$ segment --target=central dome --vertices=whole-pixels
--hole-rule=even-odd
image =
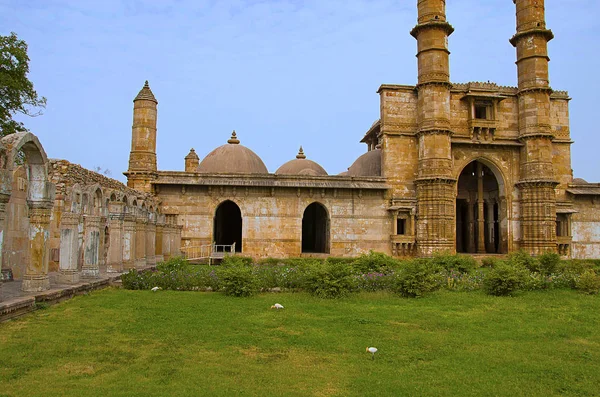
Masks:
[[[324,176],[328,175],[326,171],[317,163],[311,160],[306,159],[302,148],[301,146],[299,152],[295,159],[287,162],[277,169],[275,174],[280,175],[299,175],[320,176]]]
[[[219,147],[215,149],[206,156],[198,166],[198,172],[203,173],[217,173],[254,174],[268,174],[268,170],[260,157],[247,147],[239,144],[240,142],[237,138],[235,130],[232,135],[227,144]]]

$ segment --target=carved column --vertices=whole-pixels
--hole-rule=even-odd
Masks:
[[[165,260],[163,252],[163,248],[164,230],[165,225],[163,219],[159,218],[156,224],[156,229],[155,248],[156,262],[159,263]]]
[[[4,264],[3,260],[4,240],[4,234],[6,219],[6,206],[10,198],[10,193],[0,193],[0,270]],[[1,286],[1,281],[0,284]]]
[[[22,291],[29,292],[44,291],[50,288],[50,283],[48,273],[49,251],[49,229],[52,206],[52,201],[42,202],[30,203],[29,214],[30,221],[29,232],[29,244],[28,246],[30,259],[22,283]]]
[[[146,266],[146,225],[147,221],[144,216],[137,216],[135,224],[135,263],[135,268],[142,268]]]
[[[105,215],[100,217],[99,233],[99,241],[98,258],[99,268],[104,269],[107,264],[107,256],[110,243],[106,244],[106,228],[108,219]]]
[[[172,227],[169,223],[165,223],[163,230],[162,249],[164,260],[167,260],[172,256],[171,251],[171,237],[173,228]]]
[[[60,226],[60,251],[59,278],[60,282],[71,284],[79,282],[80,276],[78,269],[78,228],[80,215],[78,214],[68,212],[62,214]]]
[[[146,224],[146,265],[152,266],[156,264],[156,252],[155,248],[156,234],[156,221],[153,216],[153,214],[150,214]]]
[[[97,278],[100,276],[99,261],[100,235],[100,227],[101,217],[94,215],[84,215],[84,260],[82,268],[82,278]]]
[[[494,203],[493,199],[488,201],[487,214],[486,225],[488,232],[488,237],[487,252],[494,253],[496,252],[495,247],[495,242],[496,238],[495,233],[494,208]]]
[[[173,240],[172,247],[171,245],[171,250],[172,256],[181,256],[181,237],[183,226],[178,225],[174,225]]]
[[[107,272],[112,273],[122,273],[124,265],[123,254],[124,215],[121,210],[122,206],[118,206],[114,206],[115,211],[109,214],[109,248],[107,258]]]
[[[474,208],[472,200],[470,198],[466,200],[467,204],[467,239],[465,243],[466,252],[471,253],[475,253],[475,225]]]
[[[485,244],[485,217],[484,208],[483,185],[483,168],[481,163],[477,161],[476,173],[477,171],[477,182],[478,188],[477,195],[478,217],[477,250],[478,253],[486,253]]]
[[[123,214],[123,233],[122,254],[123,270],[127,270],[135,268],[136,242],[135,234],[136,226],[136,218],[131,214]]]

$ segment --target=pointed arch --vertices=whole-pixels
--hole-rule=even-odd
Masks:
[[[466,163],[461,169],[457,177],[456,210],[456,252],[488,254],[507,252],[507,213],[505,179],[499,167],[492,161],[486,158],[478,157]]]

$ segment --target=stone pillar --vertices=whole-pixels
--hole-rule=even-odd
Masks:
[[[418,127],[417,134],[419,150],[418,176],[416,180],[418,221],[417,222],[417,244],[420,256],[428,256],[441,251],[455,252],[455,217],[456,181],[452,175],[450,111],[450,90],[452,86],[449,79],[449,63],[448,38],[455,29],[446,21],[445,0],[418,0],[418,24],[410,33],[417,39],[418,51],[418,83],[416,87],[418,95]]]
[[[59,273],[58,280],[63,283],[72,284],[79,282],[80,276],[78,269],[78,228],[80,215],[78,214],[68,212],[62,214],[60,226],[60,254]]]
[[[546,28],[544,0],[513,0],[516,5],[517,32],[510,41],[517,51],[519,118],[519,139],[522,143],[521,154],[520,180],[516,185],[521,191],[521,206],[522,248],[531,254],[538,255],[548,251],[556,252],[556,203],[555,188],[558,184],[555,177],[552,159],[554,133],[551,125],[550,104],[551,89],[549,83],[547,43],[555,36]]]
[[[171,245],[171,250],[172,256],[181,256],[181,238],[183,226],[178,225],[174,225],[173,240],[172,247]]]
[[[136,218],[131,214],[123,214],[123,235],[122,252],[123,270],[127,270],[135,268],[136,242],[135,234],[136,228]]]
[[[117,207],[115,212],[111,211],[109,215],[109,237],[110,241],[107,259],[107,273],[119,273],[123,271],[124,263],[123,257],[124,223],[124,215],[121,210],[122,205]]]
[[[474,208],[472,200],[469,198],[467,201],[467,241],[465,242],[466,246],[466,251],[469,253],[475,253],[475,221],[474,212],[473,208]]]
[[[26,292],[36,292],[48,290],[50,286],[48,274],[49,250],[49,229],[52,207],[52,201],[46,202],[36,202],[30,204],[29,213],[30,222],[29,231],[29,243],[30,259],[27,265],[26,273],[23,277],[22,284],[22,290]]]
[[[477,196],[478,216],[477,251],[479,253],[486,253],[485,242],[485,222],[484,203],[485,205],[483,194],[483,168],[481,163],[477,161],[476,173],[477,171],[477,183],[478,187]]]
[[[84,260],[82,268],[82,278],[97,278],[100,276],[99,261],[100,235],[100,227],[101,217],[94,215],[84,215]]]
[[[159,263],[165,260],[163,252],[164,229],[165,225],[163,220],[159,218],[156,224],[156,229],[155,248],[156,262]]]
[[[495,247],[495,238],[496,240],[495,232],[494,209],[494,203],[493,199],[488,201],[487,214],[486,225],[488,232],[488,237],[487,252],[494,253],[496,252]]]
[[[147,221],[145,217],[141,216],[136,216],[135,229],[135,268],[142,268],[146,266],[146,225]]]
[[[99,244],[98,257],[99,269],[105,269],[107,264],[107,250],[109,249],[110,241],[107,247],[106,240],[106,233],[107,217],[101,216],[100,220],[99,229],[100,234],[99,235]]]
[[[146,224],[146,251],[145,249],[146,255],[146,264],[150,266],[156,265],[156,251],[155,247],[156,233],[156,222],[152,214],[150,214]]]
[[[4,240],[4,234],[6,219],[6,205],[10,199],[10,193],[0,193],[0,270],[4,264],[3,260]],[[0,297],[1,300],[1,294]],[[1,281],[0,284],[1,286]]]

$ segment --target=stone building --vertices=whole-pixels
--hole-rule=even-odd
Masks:
[[[570,158],[569,97],[566,91],[553,90],[549,84],[547,43],[555,36],[546,28],[544,0],[516,0],[516,33],[510,40],[517,53],[518,87],[504,87],[491,83],[454,83],[450,82],[448,39],[455,29],[446,21],[445,0],[418,0],[418,22],[410,33],[417,40],[418,82],[416,86],[385,84],[380,87],[380,117],[361,139],[369,148],[343,174],[332,176],[302,153],[271,174],[253,151],[242,145],[234,132],[230,139],[200,161],[193,148],[185,158],[185,171],[158,171],[156,163],[156,132],[157,101],[147,83],[134,100],[134,116],[129,170],[125,173],[129,187],[152,194],[160,203],[161,211],[182,226],[182,246],[236,243],[236,250],[252,257],[281,257],[319,254],[350,257],[372,249],[394,255],[430,255],[441,251],[489,254],[525,250],[535,255],[551,250],[569,258],[600,257],[600,185],[573,178]]]

